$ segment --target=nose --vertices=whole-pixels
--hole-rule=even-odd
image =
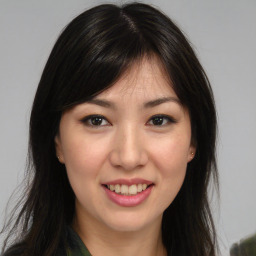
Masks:
[[[121,168],[125,170],[133,170],[145,166],[148,161],[148,155],[145,147],[145,143],[143,143],[143,138],[139,135],[139,131],[135,127],[131,126],[127,126],[123,128],[116,132],[115,137],[113,140],[112,149],[109,158],[112,165],[116,167]]]

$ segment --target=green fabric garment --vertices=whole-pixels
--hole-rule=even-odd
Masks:
[[[232,246],[230,252],[230,256],[256,256],[256,234],[248,238],[241,240],[240,243],[237,243]]]
[[[91,255],[78,235],[71,227],[68,227],[68,240],[67,256],[91,256]]]

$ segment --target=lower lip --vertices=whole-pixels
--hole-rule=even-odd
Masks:
[[[104,189],[109,199],[115,203],[120,206],[127,207],[137,206],[138,205],[145,201],[147,199],[151,192],[153,185],[152,185],[145,190],[141,192],[136,195],[130,196],[118,194],[110,190],[104,186],[102,186]]]

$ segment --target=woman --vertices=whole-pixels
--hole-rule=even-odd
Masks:
[[[113,5],[101,5],[84,12],[73,20],[61,34],[54,47],[43,72],[34,101],[30,122],[30,166],[33,177],[22,209],[9,234],[13,234],[19,226],[23,229],[12,246],[7,249],[4,255],[157,255],[216,255],[216,236],[207,196],[207,189],[210,177],[214,177],[217,185],[217,174],[215,158],[216,117],[212,91],[204,71],[185,37],[173,22],[161,12],[145,4],[132,3],[120,7]]]

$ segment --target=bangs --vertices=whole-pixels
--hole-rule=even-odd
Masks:
[[[134,21],[118,9],[114,12],[111,11],[111,18],[103,14],[101,18],[97,17],[90,17],[90,13],[78,16],[74,21],[70,23],[64,31],[66,35],[66,42],[60,37],[58,41],[66,45],[58,47],[63,50],[59,54],[63,60],[60,63],[54,79],[55,83],[54,87],[58,94],[55,98],[55,105],[57,111],[63,111],[75,105],[86,101],[90,99],[106,89],[112,86],[135,62],[140,61],[143,57],[152,55],[152,50],[151,48],[138,30]],[[77,37],[78,33],[81,36]],[[69,35],[67,38],[67,32]]]

